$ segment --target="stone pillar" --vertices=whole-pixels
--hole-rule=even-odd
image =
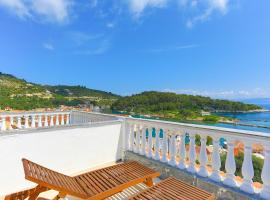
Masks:
[[[32,115],[31,118],[31,128],[35,128],[36,124],[35,126],[35,115]]]
[[[200,156],[200,168],[198,172],[199,175],[203,177],[208,177],[208,172],[206,167],[208,159],[207,154],[206,146],[207,136],[202,135],[201,137],[201,141]]]
[[[17,128],[20,129],[22,128],[21,121],[21,117],[19,115],[17,118]]]
[[[210,176],[211,179],[217,182],[220,182],[221,181],[220,172],[221,163],[220,158],[219,147],[220,149],[219,139],[218,137],[214,137],[213,140],[213,145],[212,162],[212,168],[213,170],[211,175]]]
[[[134,151],[135,153],[139,153],[140,151],[140,126],[138,123],[136,126],[136,135],[135,142]]]
[[[162,147],[162,159],[161,161],[165,163],[169,162],[168,161],[167,157],[168,149],[168,142],[167,133],[168,131],[164,129],[163,128],[163,132]]]
[[[172,135],[170,137],[170,148],[169,146],[170,152],[169,151],[170,156],[169,165],[174,166],[176,166],[177,165],[176,160],[176,134],[175,136],[173,132]]]
[[[142,138],[141,142],[142,140],[140,152],[141,155],[145,155],[145,151],[146,139],[146,129],[144,125],[143,124],[142,131]]]
[[[70,124],[70,114],[67,114],[66,117],[66,123],[67,125]]]
[[[48,127],[48,115],[46,113],[44,117],[45,117],[44,121],[45,119],[44,123],[44,127]]]
[[[64,125],[65,124],[64,120],[64,116],[66,115],[62,114],[61,117],[61,125]]]
[[[2,119],[1,131],[5,131],[6,129],[6,117],[4,116],[1,117]]]
[[[59,116],[60,115],[56,114],[56,121],[55,125],[58,126],[59,124]]]
[[[245,142],[244,145],[245,145],[244,154],[244,159],[242,167],[243,182],[240,187],[240,189],[248,193],[253,194],[254,192],[253,183],[252,179],[254,175],[254,172],[252,160],[252,143],[248,142]]]
[[[54,126],[54,115],[51,115],[50,118],[50,126]]]
[[[12,130],[13,129],[12,125],[14,125],[14,117],[12,116],[10,116],[10,124],[9,129]]]
[[[186,157],[185,139],[185,132],[183,132],[180,136],[180,145],[179,152],[179,156],[180,160],[179,158],[178,168],[181,169],[185,169],[186,167],[185,161]]]
[[[226,177],[223,183],[231,187],[236,187],[235,176],[236,166],[234,154],[234,141],[232,140],[227,140],[227,144],[228,148],[227,156],[225,165],[226,173]]]
[[[29,128],[29,116],[26,116],[24,117],[25,121],[24,127],[27,128]]]
[[[134,141],[134,125],[132,124],[130,124],[130,135],[129,150],[132,151],[133,151]]]
[[[195,141],[195,134],[189,134],[190,139],[189,150],[189,165],[187,169],[187,171],[191,173],[195,173],[196,171],[195,165],[196,157]]]
[[[263,182],[263,187],[260,193],[260,197],[264,198],[265,199],[270,199],[270,175],[269,171],[270,167],[270,146],[264,146],[265,150],[264,151],[265,160],[264,158],[264,165],[262,171],[261,177]]]
[[[160,152],[159,154],[160,148],[160,128],[156,128],[155,131],[156,135],[155,133],[156,136],[155,139],[155,155],[154,159],[156,160],[160,160]]]
[[[42,127],[42,115],[38,115],[38,127]]]
[[[152,158],[152,127],[148,127],[148,152],[147,156],[148,158]]]

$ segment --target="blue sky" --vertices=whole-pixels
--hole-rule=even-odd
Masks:
[[[57,84],[84,85],[91,88],[106,90],[124,95],[136,93],[147,90],[171,91],[179,93],[200,94],[220,98],[239,98],[270,97],[270,0],[257,1],[237,0],[73,0],[0,0],[0,71],[13,74],[29,81],[45,84]]]

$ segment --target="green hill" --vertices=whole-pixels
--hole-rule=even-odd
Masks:
[[[116,101],[112,106],[113,110],[117,111],[121,111],[138,114],[149,114],[167,118],[175,118],[179,119],[196,118],[201,115],[201,111],[215,112],[218,111],[228,111],[232,112],[243,111],[248,111],[252,110],[261,109],[259,106],[250,104],[244,104],[244,103],[225,100],[212,99],[208,97],[190,95],[170,93],[168,92],[158,92],[153,91],[149,92],[145,92],[138,94],[121,98]]]
[[[88,102],[99,105],[110,105],[119,98],[119,96],[108,92],[97,90],[89,89],[83,86],[54,86],[42,85],[28,82],[23,79],[20,79],[14,76],[9,74],[5,74],[0,72],[0,110],[9,107],[13,109],[28,110],[38,108],[55,108],[61,105],[74,106]]]

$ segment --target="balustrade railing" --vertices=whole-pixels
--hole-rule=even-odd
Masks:
[[[126,149],[145,156],[149,158],[154,159],[188,172],[203,177],[207,177],[213,181],[222,183],[225,185],[236,188],[250,194],[259,193],[260,197],[270,200],[270,135],[263,133],[222,128],[198,125],[187,124],[150,120],[126,118],[126,132],[125,136],[126,144]],[[252,144],[262,145],[264,149],[264,163],[261,175],[263,184],[261,189],[255,188],[253,183],[254,171],[252,159]],[[241,170],[243,178],[239,181],[235,175],[236,170],[235,151],[235,146],[236,142],[241,142],[244,146],[244,158]],[[225,172],[221,172],[221,151],[226,154]],[[207,154],[207,138],[212,138],[212,152]]]

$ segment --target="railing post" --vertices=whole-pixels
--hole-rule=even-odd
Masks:
[[[53,119],[54,115],[51,115],[50,120],[50,126],[54,126],[54,122]]]
[[[129,150],[130,142],[130,125],[127,120],[126,118],[125,121],[126,129],[125,127],[126,133],[123,134],[127,134],[125,136],[125,140],[126,148],[124,149]]]
[[[207,157],[206,143],[207,137],[205,135],[201,135],[201,140],[200,157],[200,168],[198,172],[199,175],[203,177],[207,177],[208,176],[208,172],[206,167],[208,158]]]
[[[10,124],[9,129],[12,130],[13,129],[12,125],[14,125],[14,117],[12,116],[10,116]]]
[[[189,164],[187,170],[187,171],[191,173],[195,173],[196,171],[195,165],[196,157],[195,141],[195,134],[191,133],[189,133],[190,142],[189,147]]]
[[[140,152],[141,155],[145,155],[145,151],[146,139],[146,129],[144,125],[142,127],[142,140]]]
[[[32,115],[31,118],[31,128],[35,128],[36,127],[35,120],[35,115]]]
[[[132,151],[133,151],[134,141],[134,124],[130,124],[130,135],[129,150]]]
[[[139,153],[140,149],[140,125],[138,124],[137,123],[136,128],[135,142],[134,151],[135,153]]]
[[[6,116],[3,116],[1,117],[2,119],[1,131],[5,131],[6,129]]]
[[[22,128],[21,121],[21,116],[18,116],[17,119],[17,128],[20,129]]]
[[[226,161],[225,165],[226,173],[226,177],[223,183],[231,187],[236,187],[235,176],[236,166],[234,154],[234,141],[232,140],[228,140],[227,138],[227,143],[228,149]]]
[[[243,182],[240,187],[240,189],[248,193],[253,194],[254,192],[253,183],[252,179],[254,175],[254,172],[252,160],[252,143],[250,142],[244,142],[244,159],[242,167]]]
[[[263,187],[260,193],[260,197],[264,198],[265,199],[270,199],[270,175],[269,171],[270,167],[270,146],[264,146],[264,154],[265,156],[264,163],[261,176],[263,183]]]
[[[38,127],[42,127],[42,115],[40,115],[42,114],[38,115]]]
[[[213,137],[213,145],[212,162],[212,168],[213,170],[211,175],[210,176],[211,179],[217,182],[220,182],[221,180],[220,173],[220,169],[221,165],[219,149],[220,149],[219,138],[220,137]]]
[[[167,130],[163,129],[162,128],[163,132],[162,147],[162,162],[167,163],[168,161],[167,155],[168,153],[168,141],[167,134]]]
[[[55,125],[58,126],[59,124],[59,116],[60,115],[56,114],[56,121]]]
[[[185,169],[186,167],[185,161],[186,157],[186,153],[185,140],[185,132],[183,132],[182,134],[181,132],[180,139],[180,143],[179,154],[180,160],[179,158],[178,168],[181,169]]]
[[[154,159],[156,160],[160,160],[160,128],[155,128],[155,155]]]
[[[152,128],[150,125],[148,128],[148,152],[147,156],[148,158],[152,158]]]
[[[48,115],[46,113],[44,117],[45,117],[44,121],[45,119],[44,123],[44,127],[48,127]]]
[[[24,126],[25,128],[29,128],[29,116],[26,116],[24,117],[25,121]]]
[[[64,114],[62,114],[61,117],[61,125],[62,125],[66,124],[64,122]]]
[[[176,166],[177,165],[176,160],[176,134],[175,136],[173,132],[170,137],[170,147],[169,145],[170,152],[170,156],[169,165],[174,166]]]
[[[70,114],[69,112],[66,116],[66,125],[70,124]]]

